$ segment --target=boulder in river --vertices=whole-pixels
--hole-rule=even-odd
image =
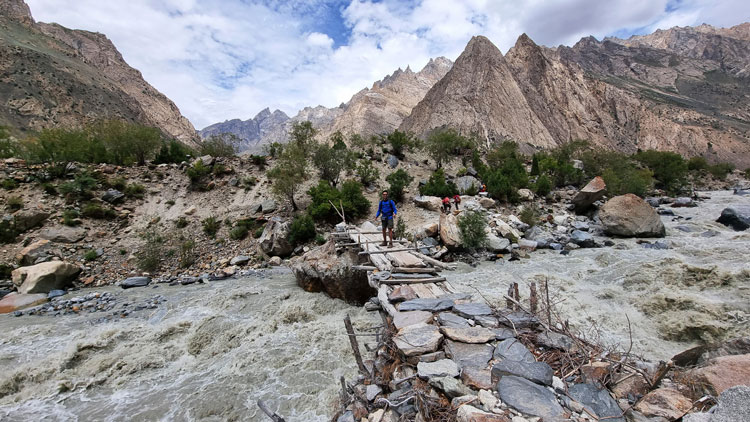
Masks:
[[[724,209],[717,221],[723,225],[732,227],[735,231],[742,231],[748,229],[750,226],[750,206],[732,206]]]
[[[124,280],[120,283],[120,287],[124,289],[132,288],[137,287],[146,287],[151,281],[151,277],[140,276],[138,277],[131,277]]]
[[[30,266],[18,268],[12,272],[12,280],[19,293],[23,294],[38,293],[42,293],[46,294],[53,290],[66,288],[78,275],[81,271],[81,268],[75,265],[61,261],[51,261]]]
[[[0,314],[3,314],[12,312],[47,302],[47,294],[42,293],[32,294],[23,294],[11,293],[0,299]]]
[[[286,257],[290,255],[294,249],[288,240],[290,224],[281,220],[279,217],[273,217],[267,223],[261,236],[258,241],[263,252],[275,256]]]
[[[593,204],[604,196],[606,189],[606,185],[602,177],[596,176],[573,197],[572,202],[574,206],[574,210],[579,213],[586,211]]]
[[[330,240],[323,245],[314,248],[300,257],[295,257],[290,261],[289,266],[295,275],[298,285],[308,292],[324,292],[331,297],[342,299],[351,303],[363,303],[376,293],[369,285],[364,271],[356,271],[351,268],[358,263],[358,257],[356,252],[345,252],[340,255],[336,253],[335,241]]]
[[[613,235],[625,237],[664,237],[666,233],[665,227],[656,211],[647,203],[638,196],[631,194],[617,196],[607,201],[599,210],[599,217],[606,233]]]

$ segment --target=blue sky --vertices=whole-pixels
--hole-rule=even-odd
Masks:
[[[36,20],[104,33],[114,42],[128,63],[142,72],[146,80],[174,101],[198,129],[219,121],[235,118],[248,119],[264,108],[280,109],[293,116],[301,107],[321,104],[330,107],[346,102],[356,92],[400,68],[421,69],[431,57],[444,56],[454,61],[472,35],[485,35],[505,53],[525,31],[536,43],[550,46],[571,45],[584,36],[592,35],[600,39],[609,35],[625,37],[671,27],[707,23],[718,26],[730,26],[750,20],[750,2],[743,0],[493,0],[309,0],[131,0],[127,2],[92,0],[27,0]]]

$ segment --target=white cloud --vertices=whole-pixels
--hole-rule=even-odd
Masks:
[[[432,57],[443,55],[455,60],[473,34],[487,35],[503,52],[512,46],[519,35],[525,32],[538,43],[548,45],[571,44],[587,34],[600,38],[611,33],[640,31],[706,22],[723,26],[733,25],[750,16],[750,4],[737,0],[726,0],[719,4],[705,0],[682,0],[668,4],[667,0],[531,0],[523,2],[508,0],[423,0],[414,2],[354,0],[329,0],[274,2],[252,2],[243,0],[132,0],[125,2],[90,0],[27,0],[36,19],[104,33],[112,39],[128,63],[142,71],[146,80],[173,100],[198,129],[224,119],[251,117],[265,107],[281,109],[291,115],[304,106],[322,104],[330,107],[346,101],[356,92],[399,67],[418,70]],[[337,46],[338,35],[326,31],[331,14],[339,16],[351,32],[345,43]]]

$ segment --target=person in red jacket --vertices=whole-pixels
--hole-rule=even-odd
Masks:
[[[443,207],[443,212],[447,214],[450,212],[451,206],[451,202],[450,198],[446,196],[447,197],[444,197],[442,201]]]
[[[459,205],[461,202],[461,200],[460,195],[456,194],[455,196],[454,194],[453,201],[457,211],[458,209],[459,211]]]

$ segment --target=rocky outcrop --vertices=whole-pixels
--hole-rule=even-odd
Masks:
[[[439,230],[440,238],[443,244],[444,245],[449,248],[457,248],[461,246],[461,238],[456,216],[453,214],[447,214],[441,213],[439,221]]]
[[[283,111],[277,110],[272,112],[267,108],[259,112],[254,118],[243,121],[239,119],[235,119],[213,124],[199,131],[199,135],[205,139],[211,136],[229,133],[236,135],[241,141],[239,147],[239,151],[260,152],[265,144],[261,142],[290,119]]]
[[[284,257],[288,256],[293,252],[293,248],[288,239],[290,223],[284,222],[278,217],[274,217],[268,221],[262,234],[258,241],[262,250],[269,255]]]
[[[437,128],[453,127],[465,134],[475,134],[490,144],[509,139],[519,143],[524,151],[553,147],[575,139],[586,139],[596,146],[633,153],[640,149],[673,150],[687,156],[702,156],[709,160],[733,162],[740,168],[750,166],[750,155],[748,102],[750,85],[746,83],[750,41],[722,31],[711,34],[702,32],[676,28],[673,42],[648,46],[584,38],[572,47],[559,47],[553,50],[536,44],[523,33],[505,56],[485,37],[474,37],[446,76],[430,90],[401,125],[401,129],[412,131],[422,136]]]
[[[325,244],[315,248],[300,257],[293,258],[290,262],[290,267],[295,275],[298,285],[306,291],[313,292],[324,292],[331,297],[342,299],[350,303],[360,304],[366,302],[368,298],[373,296],[377,293],[368,284],[366,274],[361,271],[356,271],[351,268],[357,263],[357,253],[345,253],[337,255],[334,241],[330,241]]]
[[[81,271],[81,268],[75,265],[60,261],[52,261],[25,267],[20,267],[12,272],[12,280],[18,292],[22,294],[39,293],[48,293],[53,290],[65,289],[78,275]]]
[[[180,112],[176,105],[144,80],[141,73],[127,64],[120,53],[105,35],[81,30],[72,30],[56,24],[35,23],[28,12],[28,8],[22,1],[12,0],[0,5],[0,122],[16,128],[35,130],[51,127],[75,127],[101,118],[118,118],[159,128],[167,135],[194,146],[198,138],[192,125]],[[28,90],[26,86],[35,86],[35,90]]]
[[[439,211],[442,207],[442,203],[440,198],[433,196],[423,196],[422,195],[414,197],[414,203],[417,207],[425,209],[431,211]]]
[[[617,196],[607,201],[599,210],[599,217],[606,233],[617,236],[628,237],[664,237],[666,233],[665,228],[659,216],[651,206],[638,196],[631,194]]]
[[[601,199],[604,195],[606,191],[606,184],[601,176],[597,176],[590,181],[573,197],[572,202],[575,207],[575,211],[579,213],[586,211],[593,203]]]

